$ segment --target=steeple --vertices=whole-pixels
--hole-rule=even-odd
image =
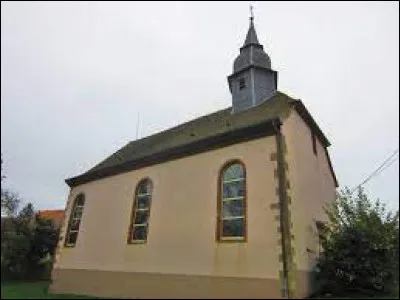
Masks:
[[[254,17],[250,17],[250,27],[249,27],[247,35],[243,47],[245,47],[253,44],[254,45],[260,45],[257,36],[254,26]]]
[[[251,6],[251,14],[249,27],[244,44],[240,49],[240,53],[234,61],[233,68],[233,73],[228,78],[229,87],[232,95],[233,112],[244,110],[260,104],[273,96],[277,88],[277,72],[271,69],[271,62],[267,53],[263,50],[263,46],[259,42],[255,29],[253,12]]]

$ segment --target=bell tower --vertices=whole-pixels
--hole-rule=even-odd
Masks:
[[[232,95],[232,112],[235,113],[258,105],[266,101],[274,95],[277,89],[277,72],[271,69],[271,61],[267,53],[263,50],[263,46],[259,43],[254,25],[254,18],[251,10],[250,24],[244,44],[240,49],[240,53],[234,62],[233,69],[233,73],[228,78],[229,88]]]

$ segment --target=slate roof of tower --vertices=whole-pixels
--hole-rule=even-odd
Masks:
[[[263,46],[259,43],[255,29],[254,24],[251,18],[250,24],[243,47],[240,49],[240,53],[236,59],[235,58],[233,69],[233,73],[236,73],[250,66],[256,66],[264,68],[271,69],[271,62],[270,58],[267,53],[263,50]]]
[[[135,169],[134,162],[140,161],[140,159],[168,151],[175,148],[195,143],[212,137],[246,128],[260,123],[284,118],[288,113],[291,106],[296,108],[304,119],[314,131],[324,146],[330,146],[329,142],[303,105],[300,100],[296,100],[278,91],[272,98],[260,105],[238,113],[232,114],[231,107],[198,118],[172,128],[129,143],[88,171],[81,175],[65,180],[71,186],[92,180],[82,180],[85,178],[106,177],[107,170],[108,169],[118,170],[120,168],[128,171],[124,165],[131,164],[129,170]]]
[[[245,42],[243,46],[244,47],[246,47],[248,45],[253,44],[260,45],[259,43],[255,29],[253,20],[251,18],[250,22],[250,26],[248,32],[246,36]]]

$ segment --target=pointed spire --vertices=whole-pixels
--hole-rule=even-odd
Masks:
[[[268,54],[264,52],[263,46],[259,43],[255,29],[254,22],[253,8],[254,7],[250,6],[250,24],[245,41],[243,45],[240,49],[240,54],[235,60],[233,66],[233,72],[235,73],[240,71],[248,67],[252,66],[256,66],[261,67],[267,69],[271,69],[271,62]]]
[[[254,21],[253,23],[254,18],[253,11],[253,6],[250,5],[250,25],[246,38],[245,42],[243,46],[244,47],[248,45],[253,44],[260,45],[258,40],[256,32],[254,26]]]

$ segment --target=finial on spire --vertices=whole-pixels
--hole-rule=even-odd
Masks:
[[[253,8],[254,8],[250,3],[250,20],[253,21],[254,19]]]
[[[261,46],[258,41],[254,26],[254,24],[253,19],[254,21],[253,4],[252,6],[250,2],[249,9],[250,7],[250,23],[248,31],[245,42],[243,46],[244,47],[251,44]]]

